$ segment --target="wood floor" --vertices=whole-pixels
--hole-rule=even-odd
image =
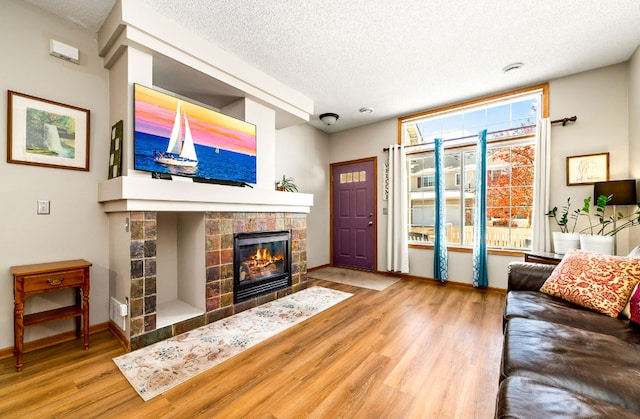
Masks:
[[[313,284],[355,293],[353,297],[272,338],[147,402],[141,399],[112,362],[112,358],[125,352],[107,331],[92,335],[88,352],[83,350],[81,339],[25,354],[23,372],[15,373],[15,358],[0,360],[0,417],[157,418],[161,417],[288,418],[493,418],[502,343],[501,320],[504,296],[498,293],[404,278],[382,292],[317,280]]]

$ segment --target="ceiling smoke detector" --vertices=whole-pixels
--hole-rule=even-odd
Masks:
[[[368,114],[373,113],[374,109],[370,107],[363,107],[359,109],[359,112]]]
[[[520,62],[516,62],[518,63],[513,63],[506,66],[502,69],[503,73],[505,74],[517,72],[519,70],[524,66],[524,64]]]

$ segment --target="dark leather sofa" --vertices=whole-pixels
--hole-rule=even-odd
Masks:
[[[508,286],[504,315],[504,340],[499,387],[495,418],[640,418],[640,327],[631,321],[607,316],[539,292],[540,288],[553,270],[554,266],[514,261],[509,267]]]

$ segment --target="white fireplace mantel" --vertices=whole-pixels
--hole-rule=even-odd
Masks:
[[[253,189],[249,187],[242,187],[168,180],[134,176],[122,176],[101,182],[98,188],[98,200],[103,206],[105,212],[142,211],[166,211],[185,212],[208,211],[249,212],[291,212],[308,213],[313,205],[313,194],[283,192],[274,190]]]

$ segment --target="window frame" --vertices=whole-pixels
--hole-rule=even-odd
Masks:
[[[536,92],[540,91],[539,113],[541,118],[549,118],[549,87],[548,83],[535,85],[475,99],[428,110],[398,118],[398,134],[397,138],[398,144],[402,144],[404,132],[403,128],[404,124],[413,120],[418,120],[427,117],[432,117],[438,114],[461,112],[466,108],[482,105]],[[422,154],[429,150],[432,143],[418,144],[407,145],[407,156],[418,154]],[[533,137],[537,134],[530,134],[518,135],[505,139],[492,139],[490,143],[506,142],[511,143]],[[526,249],[521,250],[502,248],[492,248],[488,251],[493,254],[522,254]],[[454,251],[471,252],[471,246],[463,244],[463,239],[460,244],[453,244],[447,243],[447,248]],[[410,247],[429,248],[433,248],[433,242],[426,243],[410,242]],[[466,148],[470,145],[468,144],[458,146],[454,145],[448,147],[449,150],[457,148]],[[457,183],[455,183],[463,191],[467,188]],[[462,179],[466,178],[466,173],[462,173]],[[415,147],[415,151],[410,149]]]

